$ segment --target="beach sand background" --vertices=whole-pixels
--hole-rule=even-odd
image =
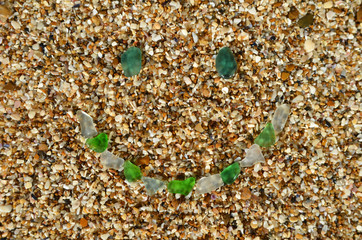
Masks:
[[[361,175],[361,112],[362,18],[361,1],[252,1],[174,1],[89,1],[22,0],[3,2],[0,13],[0,232],[2,239],[282,239],[360,239],[362,232],[361,202],[362,194]],[[291,111],[286,126],[273,147],[263,150],[267,163],[243,169],[237,180],[232,184],[198,197],[193,194],[187,197],[171,194],[164,190],[149,198],[142,184],[127,184],[122,173],[101,168],[98,156],[85,147],[76,115],[76,110],[83,110],[94,118],[98,131],[110,134],[109,150],[122,158],[134,160],[141,168],[144,175],[168,181],[193,176],[197,178],[220,172],[238,157],[244,158],[245,152],[272,116],[277,106],[283,103],[291,104]],[[226,80],[219,77],[215,68],[215,56],[223,46],[231,47],[239,66],[235,77]],[[119,56],[131,46],[140,47],[143,53],[143,68],[138,76],[129,78],[124,77]],[[313,21],[304,27],[299,20],[307,14],[313,15]]]

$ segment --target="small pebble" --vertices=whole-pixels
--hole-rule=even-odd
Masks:
[[[256,229],[258,226],[258,222],[254,220],[254,221],[251,222],[250,225],[253,229]]]
[[[296,234],[295,237],[297,239],[303,239],[303,235],[299,234]]]
[[[325,2],[323,5],[324,8],[327,9],[334,7],[333,6],[333,2],[331,1],[327,1],[329,2]]]
[[[15,109],[20,107],[21,103],[20,101],[15,101],[14,103],[14,107]]]
[[[275,112],[272,119],[272,123],[276,134],[280,133],[284,127],[288,117],[290,109],[289,105],[285,104],[283,104],[278,107]]]
[[[288,14],[288,18],[292,20],[294,20],[298,18],[299,16],[299,11],[294,7],[292,7],[289,12]]]
[[[39,150],[43,151],[47,151],[48,150],[48,146],[45,144],[40,144],[39,146]]]
[[[10,205],[0,205],[0,213],[8,213],[12,211],[12,206]]]
[[[14,29],[17,30],[21,28],[21,25],[16,21],[11,21],[11,24]]]
[[[84,137],[88,138],[93,137],[97,135],[97,131],[93,122],[93,118],[86,113],[80,110],[76,113],[78,119],[80,123],[81,129],[81,135]],[[30,115],[29,116],[30,118]]]
[[[88,226],[88,222],[85,218],[81,218],[80,220],[80,224],[83,228]]]
[[[97,26],[100,25],[101,21],[100,17],[97,15],[96,15],[91,18],[91,19],[93,23]]]
[[[245,187],[243,188],[242,188],[240,192],[241,198],[243,200],[249,200],[251,197],[251,192],[249,188]]]
[[[199,123],[195,126],[195,130],[199,132],[203,132],[204,130],[202,127],[201,123]]]
[[[335,16],[336,15],[334,11],[329,11],[326,15],[326,16],[328,20],[332,20]]]
[[[161,29],[161,25],[159,23],[155,23],[153,26],[153,29],[157,30]]]
[[[217,174],[206,177],[204,177],[197,181],[196,186],[195,194],[198,195],[211,192],[212,191],[224,185],[224,183],[220,175],[221,174]]]
[[[194,43],[197,43],[198,41],[198,37],[196,33],[192,32],[192,35]]]
[[[312,40],[308,39],[309,40],[306,40],[304,44],[304,48],[307,53],[310,52],[312,52],[315,48],[315,44]]]
[[[193,176],[182,181],[178,180],[174,180],[170,182],[169,182],[167,187],[168,191],[172,193],[176,193],[181,194],[187,196],[192,190],[195,184],[196,179]]]
[[[239,163],[240,167],[250,167],[256,164],[257,163],[264,163],[265,161],[265,159],[263,155],[259,146],[260,145],[254,144],[250,147],[250,148],[246,150],[246,154],[245,158],[241,161]]]
[[[237,68],[237,64],[234,56],[232,52],[228,47],[221,48],[216,58],[216,68],[219,74],[222,78],[227,79],[232,78],[235,73]]]
[[[148,165],[150,161],[150,157],[148,155],[143,157],[142,157],[136,160],[136,164],[139,165]]]
[[[142,177],[142,182],[143,182],[148,195],[151,196],[153,195],[165,185],[165,182],[157,179],[146,177]]]
[[[30,189],[32,187],[32,183],[30,182],[26,182],[25,184],[25,188],[28,189]]]
[[[289,72],[292,72],[295,68],[296,67],[292,64],[290,64],[286,66],[285,70]]]
[[[304,28],[308,27],[313,24],[314,20],[314,16],[311,14],[309,13],[307,14],[301,18],[298,22],[299,27]]]
[[[32,110],[30,112],[29,110],[28,116],[31,120],[32,119],[35,117],[36,111]]]
[[[182,36],[187,37],[188,33],[189,32],[185,29],[183,29],[180,31],[181,35],[184,35]]]
[[[54,165],[53,169],[56,171],[60,171],[64,170],[64,165],[60,164],[55,164],[57,165]]]
[[[292,103],[298,103],[304,100],[304,97],[301,95],[299,95],[295,97],[292,101]]]
[[[121,63],[124,73],[125,77],[131,77],[139,74],[141,70],[142,64],[142,53],[140,49],[136,47],[131,47],[125,52],[121,55]]]
[[[190,78],[186,76],[183,78],[186,84],[188,85],[192,84],[192,82]]]
[[[227,87],[223,87],[225,88],[222,88],[222,92],[225,94],[228,94],[229,90]]]
[[[107,151],[102,152],[100,156],[100,161],[102,165],[106,168],[111,168],[115,169],[119,171],[123,170],[124,159],[120,158],[116,156],[110,152],[106,150]]]
[[[291,73],[286,72],[282,72],[281,77],[282,80],[284,81],[288,79],[290,74]]]

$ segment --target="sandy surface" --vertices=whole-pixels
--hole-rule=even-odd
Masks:
[[[161,1],[155,5],[145,1],[91,1],[87,3],[67,0],[33,1],[8,1],[0,10],[0,230],[2,239],[295,239],[360,239],[362,232],[361,108],[362,24],[361,1],[253,1]],[[276,144],[269,149],[262,149],[267,163],[244,169],[236,182],[199,197],[173,195],[164,190],[150,198],[141,184],[127,184],[122,173],[101,168],[98,156],[85,147],[75,112],[82,109],[94,118],[98,131],[110,134],[109,150],[125,159],[135,159],[145,175],[168,181],[193,176],[197,179],[221,171],[238,157],[244,158],[245,151],[270,119],[277,106],[283,103],[291,104],[291,112],[287,123]],[[227,45],[234,52],[238,65],[237,73],[231,80],[219,78],[215,68],[215,58],[219,49]],[[124,77],[119,56],[131,46],[138,46],[143,51],[143,68],[138,76],[129,78]],[[310,27],[300,28],[297,21],[308,13],[315,19]]]

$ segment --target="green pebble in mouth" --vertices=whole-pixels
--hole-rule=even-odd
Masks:
[[[269,122],[265,127],[258,137],[255,139],[254,143],[255,143],[262,147],[266,147],[267,148],[271,146],[276,142],[276,138],[274,128],[272,124],[272,123]]]
[[[178,193],[186,196],[187,195],[191,192],[195,184],[196,179],[193,176],[182,181],[178,180],[174,180],[168,183],[168,191],[172,193]]]
[[[105,151],[107,149],[108,145],[108,137],[106,133],[101,133],[96,136],[97,137],[87,139],[86,141],[86,145],[92,150],[96,152],[101,153]]]
[[[126,179],[130,182],[134,182],[141,179],[142,177],[142,173],[139,167],[129,161],[126,161],[124,164],[124,174]]]
[[[232,184],[236,179],[240,173],[240,167],[238,162],[236,162],[232,164],[224,169],[220,174],[221,177],[225,185],[226,184]]]

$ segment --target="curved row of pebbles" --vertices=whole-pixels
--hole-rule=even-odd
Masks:
[[[221,173],[203,177],[197,181],[193,176],[182,181],[176,180],[170,181],[167,185],[168,192],[177,193],[184,195],[189,195],[196,183],[195,195],[199,195],[208,193],[221,187],[225,184],[230,184],[234,182],[240,173],[240,168],[245,167],[250,167],[258,163],[264,163],[265,160],[260,147],[269,147],[276,142],[276,134],[280,134],[286,123],[290,109],[289,105],[283,104],[277,108],[270,123],[268,123],[259,136],[255,140],[255,142],[246,152],[244,160],[239,157],[235,159],[234,163],[224,169]],[[127,181],[132,182],[140,180],[142,181],[149,196],[154,194],[165,186],[167,182],[157,179],[143,176],[140,168],[129,161],[124,161],[124,159],[117,156],[107,150],[108,144],[108,136],[104,133],[98,134],[92,118],[85,112],[78,110],[77,115],[81,128],[81,135],[86,138],[86,145],[91,149],[100,153],[100,163],[106,168],[111,168],[120,171],[124,170],[124,174]]]

